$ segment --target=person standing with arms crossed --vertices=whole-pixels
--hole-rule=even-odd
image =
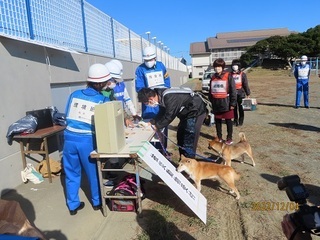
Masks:
[[[239,60],[235,59],[234,61],[233,59],[231,66],[232,70],[231,74],[233,79],[234,80],[237,94],[237,103],[234,109],[234,125],[237,126],[239,125],[242,126],[244,121],[244,112],[242,104],[242,100],[246,97],[249,98],[251,93],[250,90],[246,73],[244,73],[241,69],[241,64]]]
[[[146,88],[152,88],[150,89],[159,88],[167,88],[171,87],[170,78],[166,68],[162,62],[156,60],[156,53],[154,48],[148,45],[143,51],[143,57],[144,63],[138,66],[135,73],[135,84],[136,92],[139,93],[141,89]],[[149,106],[142,102],[142,119],[154,119],[159,112],[159,106]],[[160,132],[158,135],[162,144],[165,149],[167,148],[167,138],[163,137]],[[163,130],[163,134],[168,135],[168,131],[167,127]],[[156,144],[156,149],[160,149],[163,147]]]
[[[93,121],[94,109],[97,104],[102,104],[111,100],[101,94],[101,90],[107,87],[107,82],[112,78],[107,68],[102,64],[94,64],[89,67],[87,82],[87,88],[74,91],[69,97],[66,107],[66,121],[67,125],[64,134],[63,163],[63,167],[65,175],[66,202],[70,215],[74,215],[85,206],[85,202],[80,202],[79,193],[81,182],[81,173],[83,168],[88,179],[91,192],[91,203],[94,210],[99,210],[101,207],[101,202],[96,161],[95,159],[91,159],[90,154],[96,147],[95,144],[94,128]]]
[[[224,118],[227,126],[227,138],[225,142],[227,145],[231,145],[233,142],[232,138],[233,132],[233,124],[232,120],[234,117],[234,109],[237,103],[236,100],[237,96],[236,92],[235,83],[230,73],[224,70],[225,68],[225,61],[221,58],[214,60],[213,67],[215,71],[210,81],[209,95],[209,99],[212,103],[212,107],[215,120],[217,136],[221,142],[223,141],[222,134],[222,121]]]
[[[296,96],[295,107],[297,110],[300,106],[300,102],[302,93],[303,91],[304,107],[308,109],[309,107],[309,86],[310,68],[309,64],[306,63],[308,59],[306,55],[302,55],[304,56],[301,56],[301,62],[295,66],[294,73],[294,75],[296,79]]]

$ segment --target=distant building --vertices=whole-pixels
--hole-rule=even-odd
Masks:
[[[213,62],[218,58],[223,58],[228,66],[230,65],[233,59],[240,58],[243,53],[245,53],[247,47],[253,46],[259,41],[276,35],[281,36],[288,36],[291,32],[286,28],[278,28],[276,29],[244,31],[224,33],[219,33],[214,37],[210,37],[204,42],[195,42],[190,44],[190,52],[192,68],[192,74],[194,78],[202,78],[203,72],[211,68]]]

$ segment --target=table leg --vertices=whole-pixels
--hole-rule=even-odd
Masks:
[[[135,160],[134,158],[135,173],[136,177],[137,189],[137,197],[138,213],[139,217],[142,217],[141,212],[142,214],[142,206],[141,195],[141,191],[140,174],[140,170],[139,163],[136,158]]]
[[[49,152],[47,140],[47,137],[44,137],[43,141],[44,145],[45,157],[47,165],[48,176],[49,178],[49,182],[52,183],[52,179],[51,170],[49,156]]]
[[[25,151],[24,146],[24,142],[22,141],[18,142],[20,143],[20,148],[22,159],[23,166],[23,170],[25,169],[27,164],[26,161]]]
[[[101,160],[102,159],[98,158],[97,159],[98,174],[99,180],[100,192],[102,208],[102,212],[105,217],[107,216],[107,210],[105,196],[105,191],[104,191],[105,189],[103,183],[102,170],[101,172],[102,168]]]

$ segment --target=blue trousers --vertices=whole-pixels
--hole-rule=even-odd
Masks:
[[[309,83],[308,79],[304,80],[297,80],[296,87],[296,99],[295,106],[298,107],[300,106],[300,102],[302,93],[303,91],[304,105],[305,107],[309,107],[309,103],[308,98],[309,100],[309,93],[308,95],[309,89]]]
[[[81,173],[83,168],[86,174],[88,179],[91,192],[91,201],[93,206],[101,205],[100,192],[96,160],[90,158],[90,154],[94,149],[94,136],[90,135],[77,134],[66,130],[64,133],[64,137],[63,162],[63,166],[65,174],[66,196],[66,202],[69,210],[73,210],[77,208],[80,204],[79,191],[81,183]]]
[[[183,148],[179,148],[180,157],[182,154],[186,157],[191,158],[195,158],[196,156],[196,152],[198,141],[200,135],[201,127],[206,116],[205,112],[203,114],[197,117],[195,117],[187,119],[180,119],[180,121],[178,125],[177,135],[177,139],[178,145],[182,147]]]

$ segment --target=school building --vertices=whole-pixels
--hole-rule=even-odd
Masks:
[[[209,37],[206,41],[202,42],[195,42],[190,44],[190,52],[192,67],[192,78],[202,78],[203,73],[208,69],[217,58],[222,58],[226,61],[226,65],[230,65],[233,59],[240,58],[241,55],[246,52],[247,47],[253,46],[259,41],[276,35],[281,36],[288,36],[291,32],[286,28],[278,28],[274,29],[258,30],[247,31],[231,32],[221,33],[217,33],[216,37]]]

